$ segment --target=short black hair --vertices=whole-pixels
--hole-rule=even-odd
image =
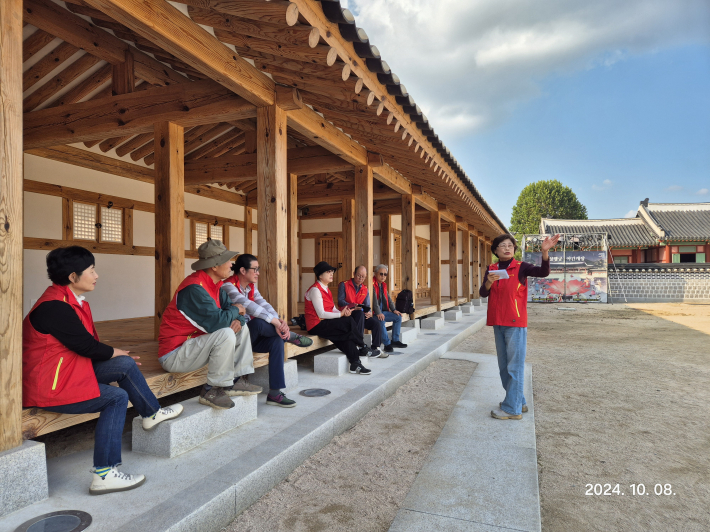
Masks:
[[[500,244],[506,240],[510,240],[514,246],[514,251],[517,251],[518,247],[517,241],[512,235],[508,234],[502,234],[497,237],[492,241],[491,246],[491,251],[497,258],[498,256],[495,251]]]
[[[241,268],[245,268],[246,271],[251,267],[251,263],[258,260],[254,255],[245,253],[246,254],[239,255],[236,261],[232,266],[232,270],[236,273],[239,273]]]
[[[93,254],[87,249],[80,246],[59,247],[48,253],[46,259],[48,276],[52,283],[62,286],[66,286],[70,284],[69,276],[74,272],[79,276],[88,268],[95,265],[95,259]]]

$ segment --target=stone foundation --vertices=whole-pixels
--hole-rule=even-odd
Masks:
[[[624,295],[628,302],[659,302],[710,301],[710,263],[694,264],[642,264],[610,266],[608,271],[609,287],[609,293],[612,302],[618,303],[624,302]]]

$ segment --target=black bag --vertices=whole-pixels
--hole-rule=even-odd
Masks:
[[[295,317],[290,320],[293,325],[300,326],[301,329],[305,331],[307,330],[306,327],[305,314],[301,314],[297,317]]]
[[[413,294],[411,290],[406,290],[406,289],[399,292],[396,299],[395,306],[396,310],[404,314],[410,314],[416,311],[415,310],[413,304]]]

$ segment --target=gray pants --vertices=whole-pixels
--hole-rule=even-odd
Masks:
[[[171,373],[181,373],[194,371],[206,365],[208,366],[207,383],[212,386],[231,387],[235,378],[247,374],[254,373],[253,362],[253,355],[248,327],[242,326],[241,331],[235,334],[231,328],[225,328],[188,340],[181,346],[171,353],[159,359],[163,369]]]

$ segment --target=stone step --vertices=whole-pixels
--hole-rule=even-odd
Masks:
[[[295,359],[285,361],[284,366],[284,372],[286,387],[283,391],[288,391],[298,387],[298,376],[297,363]],[[255,369],[255,373],[248,376],[249,382],[263,388],[264,392],[268,392],[269,388],[269,366],[267,365]]]
[[[417,340],[418,336],[419,329],[412,327],[408,327],[403,329],[402,327],[400,337],[402,343],[409,344]]]
[[[338,376],[344,375],[348,370],[348,364],[346,355],[339,353],[327,353],[314,356],[314,373],[318,374]]]
[[[445,312],[445,316],[444,316],[446,321],[459,321],[463,316],[463,314],[461,310],[457,310],[451,309]]]
[[[444,328],[445,324],[445,320],[444,317],[430,317],[421,320],[421,329],[431,329],[436,330]]]
[[[188,400],[180,403],[184,408],[183,413],[177,418],[160,423],[152,431],[147,431],[142,428],[142,418],[139,416],[133,419],[132,434],[132,451],[141,453],[172,458],[188,451],[207,441],[257,418],[257,395],[231,397],[236,407],[226,410],[216,409],[206,405],[200,404],[197,397]]]
[[[475,306],[470,304],[460,305],[460,309],[463,314],[466,315],[474,314],[475,312]]]

